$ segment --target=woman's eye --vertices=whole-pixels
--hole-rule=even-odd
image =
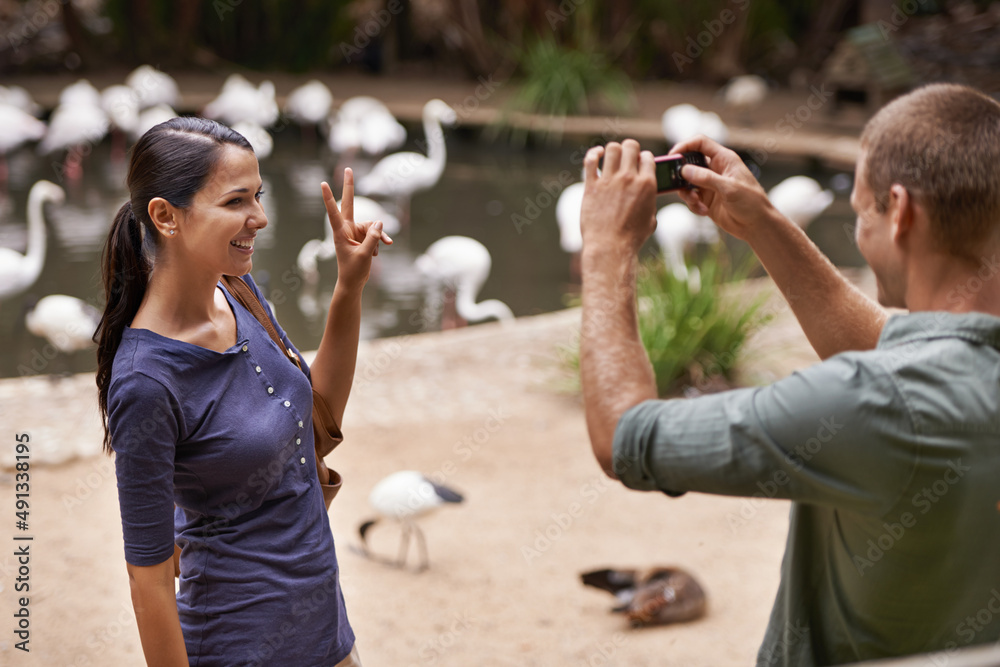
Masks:
[[[227,205],[239,204],[241,202],[241,198],[236,198],[227,202]]]
[[[262,189],[261,191],[258,191],[255,195],[256,200],[259,201],[261,198],[265,193]]]

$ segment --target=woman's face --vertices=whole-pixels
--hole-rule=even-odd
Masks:
[[[256,157],[252,151],[228,144],[222,147],[218,161],[207,182],[194,196],[190,206],[183,210],[177,226],[177,241],[181,241],[183,249],[182,261],[189,262],[193,271],[207,270],[217,274],[240,276],[251,271],[254,239],[258,231],[267,225],[267,219],[260,202],[262,182]]]

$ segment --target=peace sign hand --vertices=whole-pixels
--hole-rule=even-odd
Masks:
[[[369,279],[372,257],[377,255],[380,241],[389,245],[393,243],[392,239],[382,231],[383,223],[379,221],[367,221],[359,223],[354,221],[354,186],[353,171],[348,167],[344,173],[344,184],[340,210],[330,187],[325,181],[321,185],[322,193],[332,229],[338,268],[338,283],[347,288],[360,290]]]

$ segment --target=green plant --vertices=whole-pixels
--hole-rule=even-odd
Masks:
[[[654,371],[658,393],[662,396],[678,391],[684,384],[691,385],[722,379],[730,382],[742,349],[750,334],[770,320],[770,315],[760,311],[766,299],[766,294],[750,297],[738,284],[748,276],[754,265],[754,257],[733,266],[721,247],[709,251],[697,265],[701,286],[695,289],[690,281],[677,278],[659,257],[646,259],[641,263],[637,283],[640,336]],[[578,382],[579,374],[579,341],[560,350],[564,366]]]

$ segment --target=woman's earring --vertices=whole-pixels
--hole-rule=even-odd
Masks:
[[[170,235],[174,235],[175,234],[175,230],[171,229],[169,232]]]

